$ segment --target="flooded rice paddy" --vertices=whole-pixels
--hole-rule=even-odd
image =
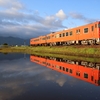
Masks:
[[[66,59],[66,60],[50,57],[42,57],[33,55],[19,54],[0,54],[0,100],[100,100],[100,63],[95,63],[97,62],[91,63],[93,62],[77,61],[73,61]]]

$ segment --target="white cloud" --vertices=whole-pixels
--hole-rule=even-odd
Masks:
[[[67,18],[67,17],[63,10],[61,10],[63,9],[59,10],[56,14],[57,17],[61,20],[63,20]]]

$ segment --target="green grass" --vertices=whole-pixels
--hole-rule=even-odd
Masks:
[[[36,52],[49,53],[56,54],[69,55],[81,56],[88,57],[100,57],[100,48],[87,48],[89,47],[85,48],[71,47],[32,47],[28,49],[30,50],[28,51],[32,50],[30,51]]]
[[[43,53],[55,54],[66,55],[76,56],[91,57],[100,57],[100,48],[96,48],[90,47],[79,48],[78,46],[74,47],[76,46],[71,46],[57,47],[52,47],[48,46],[48,47],[43,46],[39,47],[32,47],[24,46],[26,47],[22,46],[24,47],[14,47],[0,48],[0,52],[18,52],[23,53],[32,54],[36,52]]]

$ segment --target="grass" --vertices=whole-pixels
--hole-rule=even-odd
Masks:
[[[14,47],[0,48],[0,52],[20,52],[24,53],[25,52],[29,54],[33,54],[31,53],[35,52],[48,53],[55,54],[70,55],[80,56],[91,57],[100,57],[100,48],[84,47],[86,48],[79,48],[76,46],[77,47],[71,46],[66,47],[68,46],[65,47],[48,47],[50,46],[46,47],[45,46],[41,47],[32,47],[24,46],[22,47]]]
[[[100,48],[91,48],[93,47],[89,48],[88,47],[84,48],[81,48],[70,46],[72,47],[31,47],[30,46],[29,51],[36,52],[46,53],[57,54],[67,55],[71,55],[74,56],[72,55],[77,56],[90,57],[100,57]]]
[[[51,46],[45,47],[46,46],[36,47],[32,47],[24,46],[22,47],[4,47],[0,48],[0,52],[5,53],[19,53],[34,54],[44,56],[49,56],[63,58],[67,59],[65,58],[76,59],[76,57],[79,61],[80,59],[83,60],[89,60],[94,61],[94,60],[90,58],[95,58],[96,62],[100,60],[100,48],[96,48],[89,46],[91,47],[85,47],[71,46],[55,47],[49,47]]]

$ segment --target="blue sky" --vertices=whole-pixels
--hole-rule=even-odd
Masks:
[[[23,38],[29,38],[36,37],[42,35],[48,34],[48,33],[64,29],[69,28],[70,28],[86,24],[96,21],[100,20],[99,5],[100,7],[100,0],[0,0],[0,36],[11,36]]]

